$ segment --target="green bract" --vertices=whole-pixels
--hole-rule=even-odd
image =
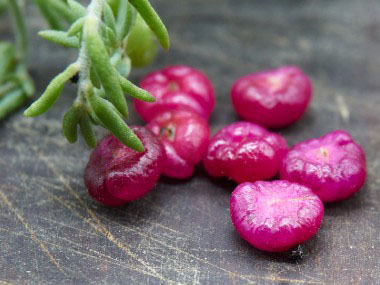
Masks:
[[[25,111],[25,116],[38,116],[48,110],[57,100],[66,82],[70,80],[78,83],[78,93],[73,105],[65,112],[62,123],[63,134],[70,143],[74,143],[77,139],[78,127],[86,143],[91,147],[96,147],[96,138],[92,125],[99,125],[109,130],[125,145],[137,151],[144,151],[144,147],[139,139],[126,124],[125,119],[128,115],[128,107],[124,92],[132,97],[149,102],[155,101],[153,96],[125,78],[129,75],[131,64],[131,56],[133,65],[140,66],[145,65],[152,61],[156,53],[156,46],[152,35],[154,34],[164,49],[169,49],[169,38],[166,28],[150,4],[147,0],[94,0],[86,7],[73,0],[34,0],[49,23],[52,29],[40,32],[40,36],[57,44],[78,49],[79,53],[78,59],[60,74],[53,79],[42,96]],[[3,47],[10,59],[12,58],[12,50]],[[62,30],[66,25],[67,31]],[[2,68],[0,63],[0,74]]]

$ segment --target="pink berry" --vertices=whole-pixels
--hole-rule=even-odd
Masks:
[[[352,138],[350,134],[341,130],[337,130],[329,133],[319,138],[309,140],[296,144],[288,153],[285,157],[280,168],[280,177],[289,181],[296,182],[311,188],[324,202],[333,202],[346,199],[358,191],[364,184],[366,176],[366,163],[365,154],[361,147]]]
[[[246,120],[257,123],[266,127],[275,128],[285,127],[298,120],[304,114],[311,99],[312,93],[312,87],[309,79],[300,68],[293,66],[289,66],[260,72],[247,75],[237,80],[234,84],[231,91],[231,97],[234,108],[239,115]]]
[[[147,126],[152,132],[159,136],[165,147],[167,159],[163,174],[169,177],[183,179],[191,177],[194,169],[194,165],[200,162],[206,152],[209,140],[209,128],[206,120],[193,111],[183,110],[160,113],[157,117],[153,118]]]
[[[187,66],[180,65],[176,66],[170,66],[154,72],[145,77],[140,84],[140,87],[150,92],[157,100],[153,103],[149,103],[134,99],[135,109],[144,120],[148,122],[160,113],[180,108],[195,111],[206,119],[208,119],[214,106],[215,101],[213,88],[209,79],[204,74],[197,70]]]
[[[297,245],[301,244],[313,237],[319,229],[321,224],[324,212],[324,207],[322,201],[314,194],[310,188],[294,183],[280,180],[270,182],[258,181],[254,183],[245,183],[241,184],[233,191],[230,201],[230,212],[232,221],[237,231],[241,237],[258,249],[270,252],[281,252],[286,251]]]
[[[144,127],[130,127],[142,142],[145,148],[145,152],[141,153],[133,150],[122,144],[117,138],[110,134],[104,137],[93,151],[86,167],[84,176],[85,184],[90,195],[97,201],[109,206],[118,206],[130,201],[138,199],[146,195],[153,187],[157,181],[163,169],[166,158],[163,145],[157,137]]]
[[[272,177],[277,173],[280,163],[287,151],[287,143],[283,137],[275,133],[269,131],[255,124],[247,122],[238,122],[229,125],[222,129],[212,138],[208,148],[207,156],[204,161],[205,170],[212,176],[217,177],[227,176],[239,183],[246,182],[251,182],[268,179]]]

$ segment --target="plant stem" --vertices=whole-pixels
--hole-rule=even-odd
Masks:
[[[88,92],[89,84],[93,85],[92,84],[90,78],[90,62],[87,54],[87,50],[85,38],[86,29],[84,28],[82,39],[81,46],[79,53],[79,58],[78,58],[80,69],[79,80],[78,97],[78,103],[83,104],[85,100],[84,95]],[[99,28],[101,17],[105,2],[105,0],[92,0],[89,6],[88,5],[87,13],[84,26],[86,26],[86,22],[90,19],[95,19],[94,24],[95,22],[96,28]]]
[[[18,58],[21,64],[25,66],[26,65],[27,57],[28,44],[26,27],[23,14],[20,6],[21,6],[20,2],[17,0],[8,0],[11,13],[14,25],[15,32],[16,38],[16,43],[18,55]]]

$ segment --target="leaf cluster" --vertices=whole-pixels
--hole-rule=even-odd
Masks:
[[[169,39],[167,30],[148,0],[92,0],[87,7],[74,0],[33,0],[49,23],[52,29],[43,31],[38,34],[45,39],[60,45],[78,50],[78,58],[52,80],[41,97],[30,106],[25,112],[25,116],[32,117],[39,116],[51,108],[60,96],[65,85],[69,81],[78,78],[78,92],[72,106],[65,112],[62,122],[63,134],[70,143],[74,143],[77,139],[79,129],[87,144],[91,147],[95,147],[97,141],[92,125],[99,125],[107,129],[112,133],[124,144],[137,151],[144,151],[144,147],[138,138],[130,129],[124,120],[128,117],[128,108],[125,93],[135,98],[152,103],[156,99],[146,91],[138,87],[127,79],[131,66],[126,47],[128,42],[128,37],[135,24],[137,16],[141,17],[154,34],[163,48],[167,50],[169,46]],[[65,25],[69,27],[64,30]]]

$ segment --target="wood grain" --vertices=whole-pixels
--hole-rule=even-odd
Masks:
[[[65,142],[61,133],[61,117],[75,96],[75,86],[69,84],[57,105],[45,115],[35,119],[23,118],[21,110],[0,125],[0,284],[38,283],[49,284],[67,283],[178,284],[299,284],[380,284],[380,177],[380,134],[379,130],[380,82],[380,2],[373,0],[358,1],[354,0],[319,1],[285,0],[281,1],[223,0],[200,1],[154,0],[153,4],[167,25],[173,45],[169,53],[162,53],[153,66],[133,72],[132,80],[136,82],[147,72],[170,64],[186,64],[199,68],[209,75],[216,88],[217,105],[210,122],[213,133],[226,124],[238,120],[229,102],[229,89],[236,78],[249,72],[281,65],[294,64],[301,66],[312,78],[315,92],[311,107],[301,121],[281,131],[291,144],[337,129],[347,129],[362,145],[368,157],[368,178],[365,187],[354,197],[342,203],[327,205],[322,227],[318,234],[297,252],[278,255],[259,252],[240,239],[233,229],[229,216],[229,195],[236,185],[230,181],[209,179],[200,166],[193,178],[183,182],[162,178],[149,196],[118,209],[107,209],[89,199],[81,175],[90,153],[82,141],[72,146]],[[75,58],[75,53],[38,39],[35,33],[44,26],[33,6],[28,8],[29,31],[32,36],[31,70],[40,93],[52,77]],[[9,22],[3,18],[0,22],[0,37],[8,37]],[[133,112],[129,124],[143,124]]]

